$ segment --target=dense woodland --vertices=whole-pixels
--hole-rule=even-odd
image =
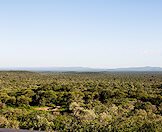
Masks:
[[[10,128],[34,130],[51,131],[79,131],[83,132],[85,131],[90,132],[94,131],[122,132],[138,131],[149,132],[162,132],[162,73],[158,72],[119,72],[85,73],[40,73],[17,71],[4,72],[4,71],[0,73],[0,128]]]

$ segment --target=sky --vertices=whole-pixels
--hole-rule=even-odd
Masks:
[[[76,67],[109,68],[127,67],[150,66],[162,67],[162,0],[0,0],[0,67],[54,67],[52,66],[61,67]]]

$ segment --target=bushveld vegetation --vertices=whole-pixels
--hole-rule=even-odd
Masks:
[[[11,128],[35,130],[56,131],[85,131],[89,132],[94,131],[126,132],[131,131],[141,131],[145,132],[162,131],[162,73],[158,72],[155,73],[151,72],[125,72],[91,73],[48,73],[18,72],[8,72],[0,72],[0,128]]]

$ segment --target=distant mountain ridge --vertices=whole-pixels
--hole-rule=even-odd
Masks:
[[[148,66],[144,67],[136,67],[120,68],[109,69],[97,68],[81,67],[18,67],[8,68],[10,67],[6,68],[0,68],[0,70],[5,71],[3,70],[7,71],[14,70],[14,71],[16,70],[21,71],[19,70],[26,71],[47,71],[51,72],[49,71],[54,72],[98,72],[109,71],[113,72],[114,70],[114,72],[121,71],[126,71],[124,72],[129,71],[162,71],[162,68],[160,67],[153,67]]]
[[[160,67],[153,67],[148,66],[144,67],[136,67],[122,68],[117,68],[113,70],[117,71],[162,71],[162,68]]]

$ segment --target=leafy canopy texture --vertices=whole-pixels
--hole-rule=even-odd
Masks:
[[[51,131],[79,131],[96,132],[100,131],[119,132],[137,131],[154,132],[162,131],[162,73],[158,72],[119,72],[85,73],[40,73],[16,71],[8,72],[0,72],[0,128],[10,128],[34,130]]]

